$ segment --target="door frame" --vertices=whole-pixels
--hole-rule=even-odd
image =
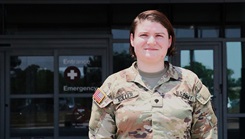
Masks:
[[[76,56],[81,55],[97,54],[102,56],[102,80],[104,80],[111,71],[111,67],[109,66],[112,62],[110,51],[110,40],[111,40],[110,36],[105,34],[101,36],[65,36],[51,37],[43,38],[43,36],[35,38],[23,38],[15,40],[17,38],[7,39],[3,39],[3,42],[6,42],[10,44],[7,49],[1,49],[0,54],[1,65],[0,71],[0,75],[4,75],[4,78],[1,78],[0,87],[1,90],[0,95],[0,113],[2,116],[0,120],[6,122],[0,125],[1,133],[0,138],[10,138],[10,102],[11,98],[26,98],[23,96],[10,94],[10,75],[4,73],[9,73],[10,66],[9,64],[10,60],[10,56],[14,55],[31,56],[54,56],[54,90],[53,94],[48,94],[44,96],[53,98],[54,102],[54,131],[52,138],[57,139],[63,137],[59,137],[58,108],[58,102],[59,98],[58,91],[59,86],[58,81],[58,73],[59,61],[58,61],[60,54],[68,54]],[[28,97],[35,98],[44,97],[39,95],[31,96],[29,95]],[[1,108],[4,107],[4,110]],[[78,138],[82,137],[77,137]]]
[[[223,82],[222,78],[223,74],[222,59],[222,42],[213,42],[195,41],[178,41],[180,42],[176,42],[177,51],[175,56],[169,60],[175,65],[178,66],[180,66],[180,51],[183,50],[213,50],[213,56],[214,76],[214,96],[216,100],[214,106],[215,109],[216,107],[216,115],[218,119],[218,135],[219,139],[223,139],[224,137],[224,132],[226,128],[224,122],[224,111],[223,111],[225,106],[223,106],[224,102],[223,101]]]
[[[0,51],[0,76],[1,77],[0,80],[0,120],[2,124],[0,124],[0,133],[4,133],[5,132],[4,128],[5,124],[4,116],[5,106],[5,99],[4,101],[5,96],[4,92],[6,91],[4,91],[5,81],[4,82],[5,77],[4,70],[6,69],[2,68],[1,67],[4,67],[4,62],[5,64],[4,57],[5,53],[4,51]],[[3,139],[5,138],[4,135],[5,134],[0,134],[0,138],[4,138]]]

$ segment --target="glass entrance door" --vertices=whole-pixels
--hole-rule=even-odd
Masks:
[[[6,121],[5,128],[6,138],[11,139],[55,139],[70,138],[74,139],[79,138],[87,138],[88,130],[88,121],[90,117],[91,101],[92,94],[101,84],[103,79],[106,74],[106,49],[88,50],[84,49],[56,50],[42,50],[34,49],[36,50],[13,51],[6,53],[6,98],[5,96],[6,109],[5,117]]]
[[[217,116],[219,121],[218,126],[220,127],[219,130],[219,138],[222,138],[221,130],[222,126],[222,104],[221,93],[222,95],[221,89],[222,83],[221,77],[222,75],[221,70],[222,72],[221,64],[222,62],[220,57],[221,49],[220,43],[204,43],[190,42],[192,43],[180,42],[182,43],[177,43],[177,58],[175,59],[174,60],[178,66],[188,69],[196,73],[203,83],[205,85],[206,85],[210,92],[213,96],[212,99],[213,107]]]
[[[54,63],[55,59],[52,51],[35,50],[37,52],[29,51],[15,51],[6,54],[6,102],[5,102],[7,106],[6,111],[6,138],[12,139],[25,138],[52,138],[54,135],[54,101],[53,97],[54,91],[54,74],[55,72],[54,67]]]
[[[82,52],[73,52],[59,51],[58,54],[58,89],[56,96],[59,96],[56,98],[58,101],[58,108],[56,113],[58,113],[58,139],[77,138],[88,138],[88,125],[90,117],[92,100],[92,95],[97,88],[102,84],[103,79],[106,75],[105,69],[106,65],[105,50],[99,50],[95,52],[95,50],[89,50]]]

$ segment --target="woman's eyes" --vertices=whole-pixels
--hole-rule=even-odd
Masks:
[[[142,34],[139,36],[144,37],[149,36],[146,34]]]
[[[165,37],[162,35],[158,35],[160,34],[156,35],[156,37]]]
[[[148,37],[150,35],[146,34],[140,34],[140,37]],[[156,34],[155,37],[159,37],[163,38],[164,36],[160,34]]]

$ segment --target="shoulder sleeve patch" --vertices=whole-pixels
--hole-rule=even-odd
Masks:
[[[205,104],[211,99],[211,95],[209,91],[206,86],[202,85],[202,87],[198,93],[196,97],[196,98],[201,104]]]
[[[99,88],[98,88],[93,95],[93,100],[97,103],[100,108],[103,108],[110,104],[112,101],[103,91],[104,90],[102,90]]]

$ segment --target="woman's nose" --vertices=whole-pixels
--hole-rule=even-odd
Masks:
[[[148,39],[147,44],[151,46],[155,45],[156,44],[156,40],[155,40],[154,36],[150,36]]]

